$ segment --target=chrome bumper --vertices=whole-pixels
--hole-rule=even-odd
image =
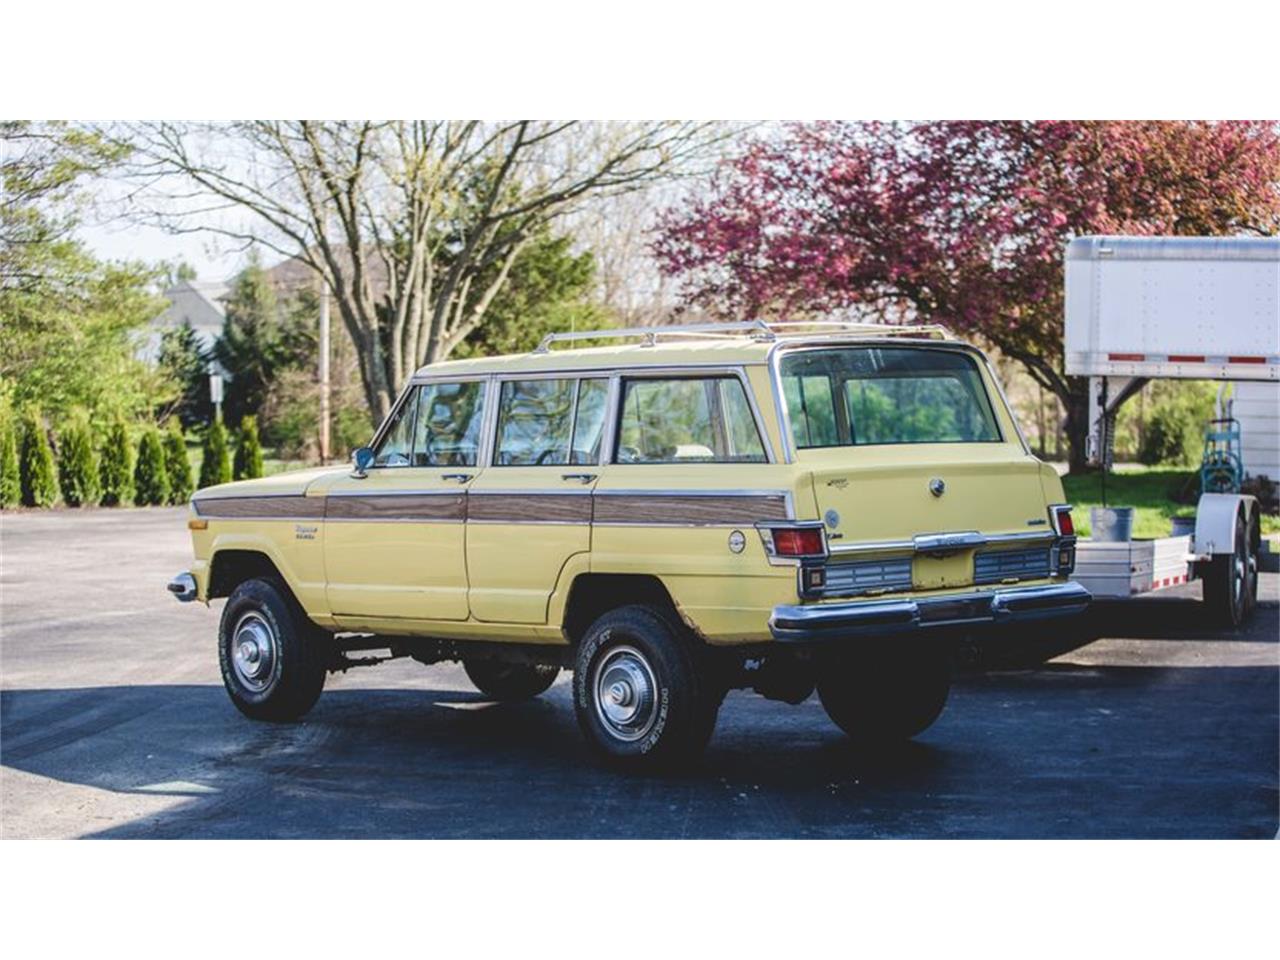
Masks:
[[[167,589],[181,602],[191,602],[197,598],[197,585],[193,576],[186,571],[174,577],[168,584]]]
[[[1000,589],[964,594],[955,594],[928,599],[886,599],[857,602],[777,606],[770,619],[770,628],[775,640],[793,642],[836,638],[864,634],[887,634],[934,627],[980,625],[1066,616],[1083,612],[1091,601],[1090,593],[1076,582],[1065,582],[1032,587]]]

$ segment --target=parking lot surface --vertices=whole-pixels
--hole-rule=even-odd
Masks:
[[[1197,584],[1125,604],[1099,604],[1077,631],[1030,629],[972,652],[941,721],[915,741],[877,753],[859,752],[844,739],[813,698],[796,708],[738,691],[728,695],[710,749],[697,769],[676,777],[623,775],[595,764],[575,726],[567,673],[538,700],[505,706],[485,702],[458,667],[399,661],[332,677],[316,709],[298,725],[259,725],[236,713],[221,688],[214,640],[218,609],[174,603],[163,587],[191,556],[182,509],[11,513],[0,518],[0,826],[3,837],[1174,837],[1271,838],[1277,836],[1280,752],[1280,575],[1263,575],[1261,605],[1253,622],[1239,632],[1216,629],[1202,618]]]

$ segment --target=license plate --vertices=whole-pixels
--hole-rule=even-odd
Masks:
[[[968,550],[936,556],[932,555],[919,555],[914,558],[912,568],[913,588],[917,590],[935,590],[970,585],[973,581],[973,563],[974,551]]]

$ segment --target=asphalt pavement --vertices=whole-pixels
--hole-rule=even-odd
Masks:
[[[297,725],[254,724],[234,710],[220,686],[214,637],[219,607],[175,603],[163,585],[190,560],[184,510],[14,512],[0,516],[0,836],[13,837],[1145,837],[1274,838],[1280,817],[1280,575],[1264,574],[1260,609],[1247,628],[1227,632],[1205,622],[1196,584],[1122,604],[1101,604],[1073,630],[1039,626],[972,650],[941,720],[917,740],[880,753],[855,750],[826,717],[815,697],[795,708],[743,692],[730,693],[703,763],[682,776],[629,776],[596,765],[575,727],[567,673],[538,700],[505,706],[486,702],[457,666],[398,661],[333,677],[313,713]]]

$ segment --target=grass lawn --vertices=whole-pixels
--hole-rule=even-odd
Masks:
[[[1182,469],[1157,468],[1148,470],[1127,470],[1106,476],[1106,505],[1136,507],[1132,534],[1139,538],[1163,537],[1170,535],[1170,520],[1177,515],[1194,516],[1198,485],[1197,471]],[[1073,517],[1078,534],[1089,535],[1089,507],[1102,505],[1102,477],[1097,472],[1084,475],[1062,477],[1068,501],[1076,506]],[[1280,517],[1264,515],[1262,519],[1263,535],[1280,533]]]

